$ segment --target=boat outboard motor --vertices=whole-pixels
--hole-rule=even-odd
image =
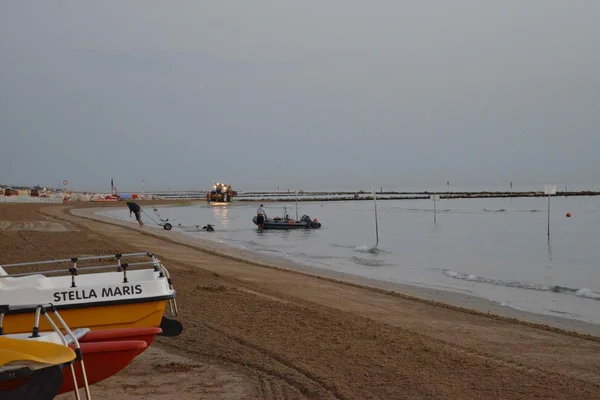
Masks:
[[[301,221],[302,221],[306,222],[309,227],[312,228],[320,228],[321,226],[321,225],[318,221],[314,221],[307,215],[303,215],[301,219]]]

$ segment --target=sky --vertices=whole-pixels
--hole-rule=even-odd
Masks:
[[[410,0],[330,0],[308,1],[275,0],[231,1],[0,1],[0,184],[56,186],[66,178],[72,190],[110,190],[110,178],[123,190],[150,190],[209,189],[215,181],[227,182],[238,190],[275,190],[277,186],[307,190],[368,188],[374,180],[378,187],[445,185],[447,181],[471,185],[519,183],[600,183],[600,2],[596,0]]]

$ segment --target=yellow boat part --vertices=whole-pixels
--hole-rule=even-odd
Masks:
[[[59,344],[23,339],[16,339],[0,337],[0,367],[25,367],[34,370],[56,365],[61,365],[73,361],[76,356],[75,352],[70,348]]]
[[[151,327],[159,327],[161,322],[167,300],[156,300],[147,302],[123,303],[112,305],[93,306],[61,309],[57,308],[62,318],[70,329],[87,328],[93,331],[104,329]],[[3,326],[5,334],[31,332],[33,327],[35,312],[5,314]],[[45,318],[41,315],[39,323],[40,332],[54,330]],[[57,319],[52,319],[57,323]],[[52,313],[48,314],[52,317]]]

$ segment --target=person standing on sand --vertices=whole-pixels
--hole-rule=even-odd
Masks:
[[[259,230],[263,230],[264,228],[264,222],[266,218],[266,214],[262,203],[257,210],[257,223]]]
[[[137,220],[141,227],[145,226],[144,225],[143,221],[141,219],[141,210],[140,206],[133,202],[127,202],[127,205],[130,211],[130,218],[132,214],[132,211],[135,215]]]

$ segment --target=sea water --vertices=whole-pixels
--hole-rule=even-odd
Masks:
[[[459,292],[487,299],[505,306],[532,312],[570,318],[600,324],[600,246],[598,242],[600,231],[600,197],[552,197],[550,205],[550,238],[548,238],[548,198],[467,199],[437,200],[435,223],[432,200],[382,200],[377,202],[379,237],[379,246],[374,250],[375,240],[374,203],[368,200],[348,201],[299,202],[298,217],[306,214],[322,223],[320,230],[258,231],[252,220],[259,204],[235,202],[224,205],[195,204],[191,205],[162,207],[158,209],[159,215],[174,225],[173,230],[256,252],[267,254],[311,266],[380,280]],[[268,217],[284,216],[284,206],[291,217],[297,216],[295,203],[264,203]],[[130,221],[128,208],[100,213],[115,218]],[[200,229],[207,224],[214,224],[215,232],[207,232]],[[159,220],[150,206],[145,209],[150,217]],[[146,223],[160,229],[144,214]]]

